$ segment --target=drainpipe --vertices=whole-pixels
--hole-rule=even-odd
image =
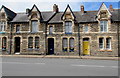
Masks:
[[[120,57],[120,29],[119,31],[120,27],[120,23],[118,21],[118,23],[117,26],[118,24],[117,28],[118,40],[118,57]],[[118,16],[118,20],[120,20],[120,17]],[[118,8],[120,8],[120,5],[118,5]],[[118,11],[118,15],[120,12],[118,9]]]
[[[47,55],[47,23],[45,23],[45,55]]]
[[[78,26],[78,47],[79,57],[81,55],[80,50],[80,46],[81,48],[80,43],[80,23]]]
[[[117,31],[118,37],[118,57],[120,57],[120,36],[119,27],[120,27],[118,23],[118,27],[117,25],[118,28],[117,29],[118,33]]]
[[[10,23],[10,53],[8,54],[11,54],[12,50],[12,23]]]

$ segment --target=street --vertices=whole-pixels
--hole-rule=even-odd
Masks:
[[[55,58],[25,58],[9,57],[2,57],[2,75],[5,76],[117,76],[118,74],[118,61],[112,60],[97,60],[81,59],[67,59],[63,58],[65,59]]]

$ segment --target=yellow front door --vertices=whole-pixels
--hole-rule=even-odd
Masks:
[[[89,41],[83,41],[83,54],[86,55],[90,55],[89,48]]]

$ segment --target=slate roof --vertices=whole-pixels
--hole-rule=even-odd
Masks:
[[[120,16],[119,12],[120,14],[120,9],[115,9],[113,10],[115,11],[111,12],[112,16],[112,21],[120,21]]]
[[[17,13],[17,14],[13,20],[11,21],[14,22],[29,22],[28,14],[24,13]],[[44,21],[48,21],[55,13],[51,11],[52,12],[41,12],[41,13],[43,20]]]
[[[13,20],[13,19],[16,15],[17,14],[6,7],[2,5],[2,6],[1,10],[3,7],[7,16],[10,21]]]
[[[43,21],[47,21],[56,13],[54,12],[51,11],[47,12],[41,12],[41,13],[43,20]]]
[[[73,12],[76,18],[76,20],[78,23],[83,22],[97,22],[96,18],[97,16],[98,11],[87,11],[83,14],[79,11],[75,11],[77,12]],[[63,14],[63,12],[60,12],[56,14],[49,22],[50,23],[61,23],[62,22],[61,17]],[[120,18],[117,17],[120,17],[120,13],[119,15],[120,9],[115,9],[112,13],[111,11],[112,16],[111,20],[114,21],[120,21]]]
[[[73,12],[76,18],[76,21],[79,22],[92,22],[96,21],[95,17],[96,18],[97,11],[89,11],[83,14],[79,11],[77,12]],[[56,14],[49,22],[50,23],[58,23],[62,22],[61,17],[63,14],[63,12],[60,12]]]
[[[13,20],[10,22],[29,22],[28,15],[29,14],[23,13],[17,13],[17,14]]]
[[[85,11],[84,15],[83,13],[82,15],[81,11],[74,11],[73,14],[74,14],[76,18],[75,17],[76,22],[80,23],[83,22],[97,22],[96,18],[97,16],[98,11]],[[41,12],[41,14],[43,21],[48,21],[48,23],[62,23],[62,21],[61,17],[63,16],[64,12],[60,12],[56,13],[52,11],[48,11],[44,12]],[[29,14],[23,13],[15,13],[4,6],[2,6],[5,10],[6,14],[8,17],[9,18],[13,21],[10,22],[29,22],[28,15]],[[113,13],[112,11],[111,13],[112,15],[112,19],[110,20],[115,21],[120,21],[120,19],[117,18],[120,17],[120,13],[119,15],[120,9],[114,9]]]

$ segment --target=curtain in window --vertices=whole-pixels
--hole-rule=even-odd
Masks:
[[[33,37],[29,37],[28,40],[28,48],[33,48]]]
[[[70,21],[66,21],[65,24],[65,33],[72,33],[72,22]]]
[[[106,49],[111,49],[111,38],[106,38]]]
[[[62,42],[63,46],[63,51],[67,51],[68,43],[68,42],[67,38],[63,38],[63,44]]]
[[[100,31],[103,32],[104,25],[103,21],[100,21]]]
[[[39,47],[39,37],[35,37],[35,48],[38,49]]]
[[[100,21],[100,31],[103,32],[107,32],[108,21]]]
[[[32,32],[38,32],[38,21],[32,21]]]
[[[104,39],[103,38],[99,38],[99,48],[102,49],[104,48],[104,40],[103,42]]]
[[[104,22],[104,31],[107,32],[107,23],[109,22],[105,21]]]
[[[2,39],[2,50],[6,50],[7,40],[6,36],[5,38],[4,36]]]
[[[70,38],[69,43],[70,48],[74,48],[74,38]]]
[[[70,52],[74,51],[74,38],[70,38],[69,42]]]

